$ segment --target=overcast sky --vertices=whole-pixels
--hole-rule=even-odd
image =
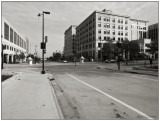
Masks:
[[[158,2],[44,2],[40,1],[42,2],[2,2],[2,16],[4,16],[14,27],[19,32],[26,35],[28,37],[31,42],[31,50],[33,54],[35,50],[35,45],[38,45],[38,54],[41,56],[40,42],[42,41],[42,17],[38,18],[37,14],[42,12],[43,11],[48,11],[52,13],[49,15],[45,15],[45,33],[48,37],[47,50],[47,54],[44,56],[50,57],[54,51],[58,50],[62,51],[64,46],[64,34],[65,30],[69,28],[70,25],[78,25],[95,10],[99,10],[100,11],[106,8],[106,9],[111,10],[115,13],[124,15],[128,15],[132,18],[136,19],[145,20],[149,21],[149,25],[150,24],[158,23]]]

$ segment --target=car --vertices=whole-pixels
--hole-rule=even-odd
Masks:
[[[67,61],[65,60],[63,60],[63,63],[67,63]]]
[[[104,61],[107,63],[110,63],[110,60],[108,59]]]
[[[114,59],[108,59],[104,61],[107,63],[115,63],[117,61]]]
[[[111,59],[110,62],[111,63],[115,63],[117,61],[115,59]]]

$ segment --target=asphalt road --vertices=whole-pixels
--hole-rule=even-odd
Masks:
[[[93,119],[91,120],[100,119],[112,120],[121,119],[126,119],[130,120],[139,119],[159,119],[159,84],[158,77],[154,76],[127,73],[110,70],[95,68],[99,65],[96,63],[86,63],[82,64],[78,63],[76,69],[73,63],[46,63],[45,68],[48,73],[52,73],[54,75],[55,81],[54,83],[57,84],[63,94],[59,94],[57,90],[57,95],[60,102],[61,107],[64,114],[65,119],[81,119]],[[41,65],[35,65],[28,67],[36,70],[34,71],[41,71]],[[70,110],[66,103],[61,97],[61,95],[64,95],[68,103],[71,107]],[[71,113],[71,109],[72,109],[76,116]],[[21,67],[23,68],[23,64]]]
[[[79,63],[75,69],[74,63],[65,64],[59,65],[58,63],[54,65],[50,64],[45,66],[50,73],[54,74],[58,84],[61,87],[70,103],[75,110],[77,115],[78,115],[79,119],[153,119],[159,119],[159,86],[158,77],[145,75],[133,74],[121,72],[102,69],[98,69],[96,63],[87,63],[81,64]]]

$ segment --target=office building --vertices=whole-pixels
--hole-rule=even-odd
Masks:
[[[3,54],[3,62],[8,63],[12,63],[17,61],[17,55],[18,55],[22,52],[26,55],[27,55],[29,51],[28,52],[29,48],[29,40],[25,38],[28,38],[26,37],[25,37],[16,30],[3,16],[2,19],[2,24],[1,22],[2,27],[1,31],[2,45],[4,45],[5,49],[4,47]]]
[[[65,31],[64,36],[64,56],[70,56],[74,54],[75,48],[75,39],[76,35],[75,37],[76,33],[76,25],[72,25]]]
[[[99,11],[95,11],[81,23],[76,27],[76,44],[77,52],[81,57],[82,55],[86,58],[90,58],[91,57],[97,60],[102,58],[100,50],[103,45],[103,43],[107,42],[107,40],[112,39],[113,41],[113,43],[121,42],[126,39],[130,40],[128,41],[135,40],[143,39],[147,38],[148,25],[148,21],[133,19],[130,18],[130,16],[116,14],[109,10],[103,9],[105,10]]]

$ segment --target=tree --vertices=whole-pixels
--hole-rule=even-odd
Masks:
[[[19,55],[19,58],[22,59],[22,62],[25,57],[24,51],[23,53],[22,51]]]
[[[129,54],[129,49],[130,51],[129,45],[129,41],[130,40],[126,39],[122,42],[122,51],[125,52],[125,56],[127,60],[129,60],[129,56],[128,58]]]
[[[61,57],[61,53],[57,52],[55,53],[53,53],[53,59],[54,61],[58,61]]]
[[[140,46],[139,45],[138,40],[132,40],[134,41],[130,41],[129,44],[130,58],[132,59],[136,59],[138,55],[140,50]]]
[[[103,44],[102,53],[102,55],[106,57],[108,59],[112,59],[114,56],[116,48],[115,44],[114,44],[112,39],[108,39],[106,42],[106,43]]]

